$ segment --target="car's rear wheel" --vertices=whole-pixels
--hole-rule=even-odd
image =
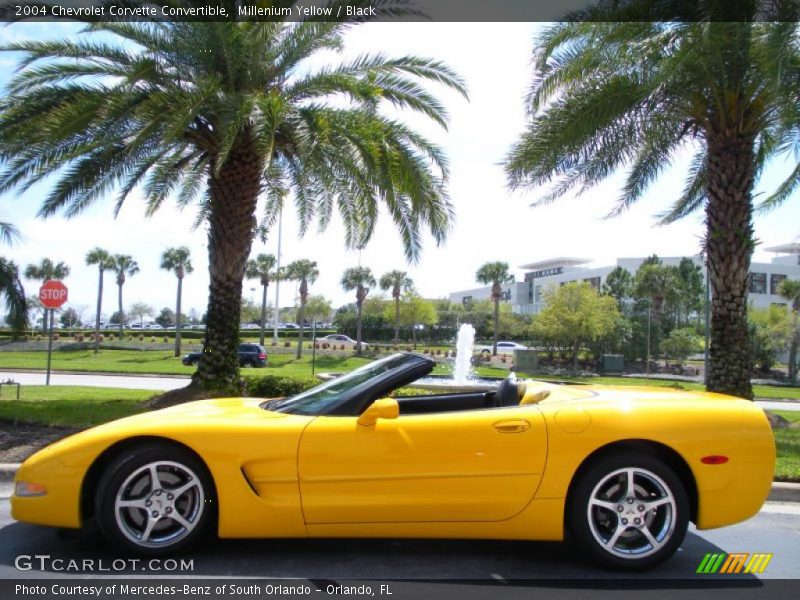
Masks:
[[[97,521],[101,532],[113,545],[124,551],[147,556],[159,556],[186,550],[198,542],[207,534],[214,519],[214,487],[205,465],[191,452],[176,446],[158,444],[147,448],[135,448],[119,456],[110,463],[99,482],[96,506]]]
[[[615,454],[601,459],[590,466],[580,477],[570,495],[568,525],[578,544],[594,562],[605,568],[620,570],[639,570],[651,568],[667,559],[678,549],[686,534],[689,520],[689,501],[683,485],[672,469],[655,457],[643,454]]]

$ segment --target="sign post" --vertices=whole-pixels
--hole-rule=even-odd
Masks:
[[[46,385],[50,384],[52,346],[53,338],[54,311],[65,303],[68,297],[68,289],[61,281],[55,280],[48,280],[40,287],[39,294],[39,298],[43,306],[50,311],[50,315],[48,349],[46,378]]]

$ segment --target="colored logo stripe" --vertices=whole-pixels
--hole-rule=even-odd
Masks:
[[[764,553],[757,553],[752,555],[745,569],[745,573],[763,573],[770,562],[773,556],[772,552],[768,554]]]
[[[733,574],[744,573],[748,574],[761,573],[765,571],[773,556],[773,553],[733,553],[729,554],[723,553],[707,553],[697,568],[696,573],[701,574]]]

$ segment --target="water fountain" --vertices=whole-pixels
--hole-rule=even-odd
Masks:
[[[458,331],[456,345],[456,354],[454,360],[453,375],[431,375],[413,382],[407,387],[445,393],[489,391],[495,389],[502,378],[480,378],[473,371],[472,364],[475,334],[475,328],[470,324],[462,324]],[[340,375],[335,373],[319,373],[316,378],[326,381]]]
[[[462,324],[458,330],[453,372],[452,376],[429,376],[412,383],[409,387],[442,392],[464,392],[493,390],[497,385],[499,379],[491,378],[480,378],[474,373],[472,366],[475,332],[473,325],[469,324]]]

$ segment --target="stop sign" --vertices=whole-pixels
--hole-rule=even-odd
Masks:
[[[67,301],[68,295],[67,287],[60,281],[56,280],[48,280],[40,287],[39,294],[39,298],[45,308],[54,309],[61,307]]]

